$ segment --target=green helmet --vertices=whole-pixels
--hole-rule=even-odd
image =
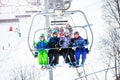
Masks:
[[[40,36],[41,37],[45,37],[45,34],[42,33]]]

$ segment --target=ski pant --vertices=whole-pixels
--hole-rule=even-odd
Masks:
[[[71,63],[75,62],[74,52],[75,51],[70,48],[64,48],[66,49],[61,49],[61,52],[65,61],[65,63],[66,63],[73,62]]]
[[[76,60],[78,63],[80,59],[80,55],[82,55],[82,60],[81,64],[84,64],[86,57],[86,48],[82,47],[84,48],[76,48],[75,54],[76,56]]]
[[[48,55],[49,53],[49,64],[54,64],[54,65],[58,64],[59,60],[59,54],[58,50],[54,49],[56,50],[49,50]]]
[[[38,53],[38,63],[41,65],[48,65],[48,55],[46,50],[40,50]]]

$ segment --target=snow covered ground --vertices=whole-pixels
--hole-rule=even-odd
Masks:
[[[20,42],[20,44],[17,48],[13,48],[11,47],[7,52],[7,50],[3,52],[1,50],[0,61],[0,73],[1,71],[0,79],[3,80],[14,80],[11,78],[15,77],[15,73],[16,74],[20,74],[20,72],[18,73],[15,72],[21,68],[27,68],[29,70],[34,70],[32,69],[36,70],[33,72],[38,73],[40,73],[36,75],[33,77],[37,77],[39,75],[40,78],[36,80],[49,80],[49,70],[41,70],[39,65],[37,63],[37,59],[36,59],[31,55],[26,45],[27,45],[23,40],[21,44]],[[67,80],[65,79],[74,80],[80,80],[76,70],[75,68],[68,68],[70,67],[66,64],[64,62],[62,57],[60,57],[60,62],[59,66],[54,69],[53,70],[54,80],[62,80],[60,79]],[[92,54],[88,54],[86,64],[84,67],[85,68],[78,68],[78,70],[81,74],[82,80],[85,80],[85,76],[84,71],[85,69],[85,73],[88,74],[101,70],[105,69],[104,68],[103,63],[102,65],[101,59],[98,54],[94,53],[90,53]],[[87,77],[88,80],[93,80],[93,79],[97,80],[98,77],[99,79],[99,80],[103,79],[104,80],[103,77],[104,79],[104,72],[100,72],[102,73],[99,73],[88,76]],[[109,75],[109,79],[112,80],[112,75]],[[29,72],[26,69],[23,71]],[[30,74],[26,75],[29,76],[29,75]],[[24,47],[25,45],[26,47]],[[14,75],[12,75],[13,73]]]
[[[0,76],[0,80],[16,80],[11,78],[14,78],[16,74],[20,74],[15,72],[21,68],[25,68],[24,71],[28,71],[33,70],[32,72],[32,76],[36,77],[32,80],[49,80],[49,70],[41,70],[40,67],[37,62],[37,59],[33,57],[30,51],[29,50],[27,42],[27,37],[29,26],[30,26],[31,18],[22,18],[19,23],[6,23],[0,24],[0,71],[1,75]],[[77,5],[71,7],[71,10],[78,9],[82,9],[86,14],[90,22],[91,23],[95,25],[92,27],[94,34],[94,44],[91,52],[87,56],[86,64],[84,67],[78,68],[78,71],[82,74],[80,75],[81,79],[79,79],[79,77],[75,68],[69,68],[67,64],[65,64],[62,57],[60,57],[60,66],[56,67],[53,71],[54,80],[92,80],[104,80],[105,72],[102,72],[91,75],[85,75],[98,71],[106,69],[103,63],[103,59],[100,54],[101,53],[97,51],[97,41],[99,41],[99,37],[103,34],[101,34],[103,31],[103,23],[101,17],[101,8],[100,10],[101,4],[99,3],[95,4],[97,5],[90,5],[91,4],[96,2],[96,0],[88,1],[90,0],[79,0],[82,2],[77,2],[78,0],[74,1],[73,1],[72,5]],[[9,32],[9,28],[11,25],[14,29],[20,27],[21,35],[22,35],[20,38],[16,32]],[[113,75],[109,72],[108,80],[114,80],[114,79]],[[36,24],[35,26],[39,25],[41,23],[34,23]],[[89,7],[86,7],[86,5],[89,5]],[[90,2],[88,3],[86,3],[86,1]],[[85,76],[87,76],[87,79],[86,78]],[[79,5],[80,3],[81,5],[81,6]],[[30,80],[29,78],[28,80]],[[85,9],[84,7],[85,6]],[[36,78],[37,77],[39,78]]]

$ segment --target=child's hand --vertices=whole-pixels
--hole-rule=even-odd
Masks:
[[[58,47],[58,44],[55,44],[55,48]]]
[[[60,44],[63,44],[65,42],[62,40],[61,39]]]

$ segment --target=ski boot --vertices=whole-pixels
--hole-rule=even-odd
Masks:
[[[79,60],[77,60],[76,63],[76,68],[80,67],[79,66]]]
[[[72,63],[70,61],[68,64],[70,68],[72,67]]]

